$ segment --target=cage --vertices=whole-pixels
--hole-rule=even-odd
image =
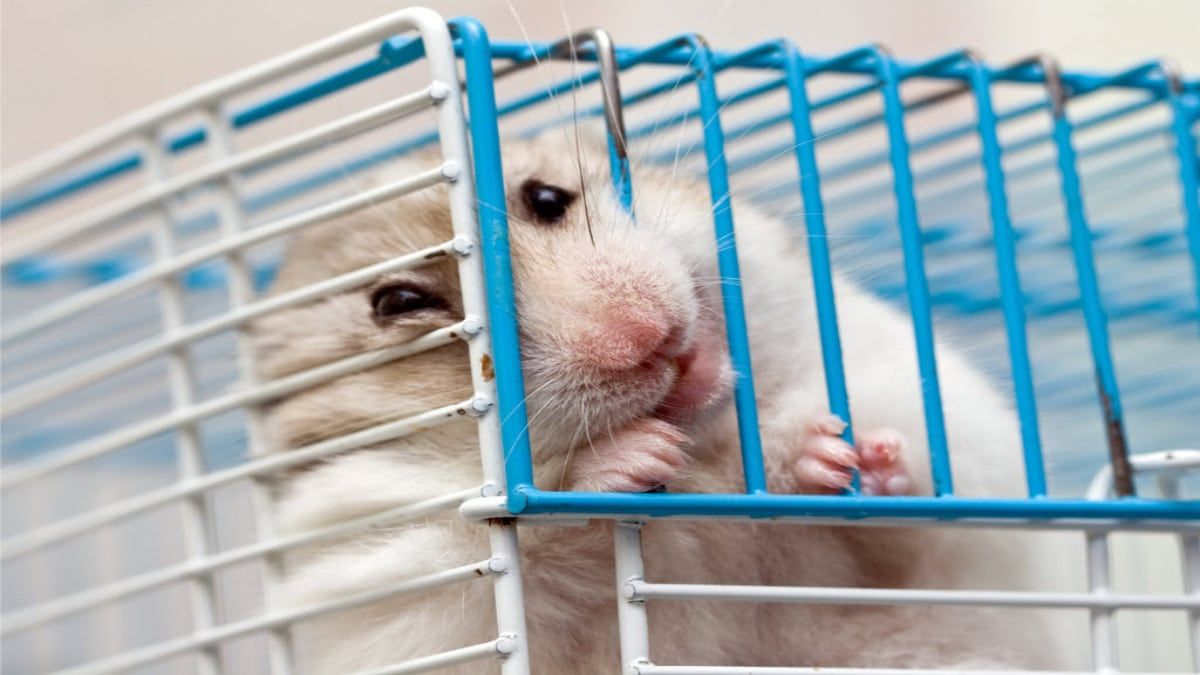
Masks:
[[[995,66],[967,49],[922,62],[901,61],[876,44],[823,58],[782,39],[727,52],[688,34],[646,47],[619,46],[603,30],[588,30],[552,43],[490,41],[481,23],[414,9],[395,13],[163,101],[4,173],[3,327],[4,667],[12,672],[294,672],[292,626],[320,616],[447,584],[494,584],[498,628],[494,639],[416,658],[376,672],[411,673],[471,662],[509,674],[530,672],[517,530],[588,519],[614,519],[621,658],[611,670],[636,673],[928,672],[911,669],[770,668],[652,663],[645,605],[665,599],[848,604],[912,604],[1058,608],[1088,617],[1093,672],[1195,670],[1200,663],[1200,504],[1186,497],[1200,459],[1193,442],[1200,405],[1200,350],[1196,349],[1200,263],[1200,192],[1194,128],[1200,118],[1200,83],[1157,59],[1114,73],[1065,72],[1046,54]],[[639,162],[668,164],[702,177],[711,186],[715,237],[732,243],[737,213],[723,196],[732,190],[806,232],[830,409],[853,426],[853,403],[846,391],[831,270],[853,265],[873,292],[905,308],[916,339],[934,496],[767,494],[735,244],[719,252],[746,492],[741,494],[611,494],[534,488],[500,156],[504,140],[584,120],[604,124],[614,189],[627,208],[634,202]],[[1015,527],[1073,531],[1087,547],[1080,591],[865,589],[678,584],[644,580],[640,525],[657,518],[765,519],[843,527]],[[278,378],[262,379],[247,332],[257,319],[425,262],[432,256],[453,256],[462,277],[464,320],[406,344],[368,351]],[[304,532],[279,534],[273,521],[271,476],[378,441],[463,421],[477,423],[484,484]],[[491,557],[331,602],[281,612],[265,609],[288,551],[455,509],[461,519],[488,523]],[[263,405],[310,387],[458,341],[467,343],[474,394],[466,400],[278,454],[264,453]],[[955,495],[938,383],[934,332],[959,334],[1017,405],[1026,482],[1023,497],[983,499]],[[455,236],[437,246],[279,294],[265,295],[288,235],[435,184],[447,186]],[[386,161],[432,146],[440,161],[428,171],[369,186],[362,177]]]

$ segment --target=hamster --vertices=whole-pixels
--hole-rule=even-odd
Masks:
[[[743,485],[708,188],[667,168],[635,168],[635,224],[613,195],[603,147],[571,147],[575,140],[553,135],[507,143],[503,160],[535,482],[543,489],[600,491],[743,492]],[[845,425],[828,411],[806,246],[802,234],[734,197],[733,206],[769,489],[775,493],[836,493],[860,470],[865,493],[932,494],[911,321],[844,277],[835,284],[857,448],[838,438]],[[967,668],[1061,668],[1076,664],[1067,618],[1036,610],[951,607],[800,605],[702,601],[649,602],[651,660],[659,664]],[[1060,535],[925,527],[834,526],[728,521],[649,521],[643,532],[647,579],[662,582],[896,588],[1067,589],[1051,579],[1065,554]],[[522,526],[520,532],[532,672],[550,674],[620,672],[611,522],[595,520],[585,527]],[[462,319],[456,263],[450,261],[390,274],[368,285],[263,319],[254,327],[259,365],[265,377],[277,377],[363,351],[398,344]],[[479,485],[482,479],[475,424],[465,420],[324,460],[290,474],[279,488],[279,527],[293,533]],[[492,589],[473,582],[401,597],[306,623],[297,642],[318,673],[351,672],[489,640],[496,636]],[[452,344],[309,389],[273,404],[266,418],[277,452],[467,399],[472,391],[464,344]],[[489,557],[485,527],[449,514],[299,551],[276,595],[281,608],[326,601]],[[293,241],[273,287],[280,293],[451,239],[445,189],[418,192],[310,229]],[[958,352],[942,344],[937,353],[957,495],[1020,496],[1022,484],[1018,423],[1008,403]],[[497,672],[496,664],[479,662],[438,672]]]

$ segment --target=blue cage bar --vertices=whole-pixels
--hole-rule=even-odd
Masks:
[[[1185,80],[1168,63],[1152,61],[1112,75],[1064,71],[1044,56],[994,68],[966,50],[915,63],[898,60],[876,45],[829,57],[807,56],[789,41],[774,40],[736,52],[715,51],[695,35],[682,35],[645,48],[613,47],[606,63],[606,45],[584,33],[564,43],[491,42],[480,23],[466,18],[450,21],[464,69],[481,235],[487,278],[501,430],[506,453],[507,507],[512,514],[628,514],[642,516],[722,516],[1027,520],[1200,520],[1200,503],[1135,497],[1120,388],[1110,342],[1109,322],[1152,312],[1156,321],[1194,326],[1200,323],[1194,302],[1200,299],[1200,203],[1195,128],[1200,116],[1200,80]],[[695,84],[699,105],[626,129],[609,124],[613,185],[628,207],[637,178],[626,154],[627,143],[696,118],[704,124],[701,142],[713,202],[714,236],[731,244],[720,248],[719,265],[731,358],[739,375],[735,394],[747,494],[608,494],[543,491],[534,486],[508,245],[499,120],[595,82],[627,108],[653,100],[685,84]],[[853,422],[843,368],[825,210],[891,189],[895,209],[883,215],[898,229],[904,275],[892,291],[907,302],[916,339],[935,497],[767,495],[734,237],[737,217],[729,203],[730,175],[781,153],[794,156],[796,177],[765,189],[761,198],[800,194],[803,201],[830,411]],[[1028,499],[979,499],[955,496],[934,352],[934,309],[939,303],[1000,311],[1021,432]],[[1124,151],[1168,133],[1178,167],[1170,179],[1178,184],[1180,203],[1170,207],[1183,215],[1182,237],[1194,272],[1188,297],[1170,294],[1147,306],[1116,302],[1105,292],[1093,250],[1110,244],[1151,249],[1177,245],[1172,237],[1127,242],[1086,213],[1079,161]],[[1097,501],[1049,496],[1027,322],[1082,308],[1118,498]],[[1069,229],[1052,244],[1069,246],[1078,276],[1079,304],[1027,288],[1018,269],[1018,251],[1024,238],[1043,236],[1014,222],[1009,191],[1014,182],[1049,175],[1059,184],[1042,198],[1065,207]],[[244,128],[418,61],[424,54],[419,39],[395,38],[385,41],[373,57],[288,92],[230,113],[231,128]],[[976,237],[922,226],[918,203],[957,199],[965,182],[920,196],[915,181],[954,177],[981,168],[991,237]],[[981,298],[967,291],[947,297],[932,290],[925,257],[928,248],[952,246],[972,251],[994,247],[999,297]],[[0,216],[11,219],[136,170],[146,158],[129,152],[5,197]],[[374,151],[343,167],[320,171],[247,197],[246,210],[256,211],[436,140],[431,132]],[[96,283],[120,278],[139,266],[138,260],[99,260],[82,269],[54,259],[30,257],[4,270],[10,283],[27,284],[83,276]],[[513,99],[497,101],[496,79],[542,59],[576,57],[582,65],[570,78]],[[905,120],[914,113],[960,96],[972,98],[976,120],[910,138]],[[873,128],[885,130],[888,148],[820,166],[815,147],[825,136],[847,137]],[[1165,103],[1171,123],[1145,125],[1079,150],[1075,135]],[[786,94],[788,110],[723,129],[723,112],[779,91]],[[622,94],[604,78],[642,65],[683,69],[659,82]],[[1142,97],[1075,119],[1068,116],[1069,102],[1105,89],[1124,91]],[[876,95],[883,111],[844,119],[830,129],[814,123],[813,114]],[[727,157],[726,137],[744,140],[777,128],[790,128],[789,142]],[[980,149],[914,169],[913,155],[975,136]],[[992,92],[997,85],[1024,85],[1046,92],[1042,100],[997,109]],[[758,71],[769,78],[724,96],[718,92],[717,75],[727,70]],[[890,179],[860,181],[863,186],[829,199],[822,193],[827,185],[882,166],[890,170]],[[166,153],[184,153],[207,142],[204,130],[196,128],[165,140]],[[1052,131],[1001,136],[1002,125],[1048,114]],[[866,79],[830,94],[811,95],[810,81],[829,75]],[[945,91],[905,101],[901,87],[912,80],[942,82]],[[1182,388],[1146,382],[1161,397],[1200,396],[1200,390],[1185,378]],[[1049,143],[1055,155],[1012,167],[1004,164]],[[608,103],[578,111],[585,116],[612,117]],[[212,215],[202,215],[182,224],[186,229],[210,226]]]

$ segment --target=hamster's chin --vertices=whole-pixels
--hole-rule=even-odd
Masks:
[[[674,383],[668,392],[655,408],[653,416],[680,426],[685,426],[724,402],[732,391],[733,371],[721,339],[715,335],[706,333],[697,336],[688,351],[672,360],[671,365],[675,373]]]

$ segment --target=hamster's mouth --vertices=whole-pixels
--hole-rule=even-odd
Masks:
[[[719,338],[713,335],[698,335],[686,352],[669,360],[669,366],[675,373],[674,384],[654,410],[653,416],[675,424],[685,424],[723,400],[727,395],[732,383],[732,371]]]

